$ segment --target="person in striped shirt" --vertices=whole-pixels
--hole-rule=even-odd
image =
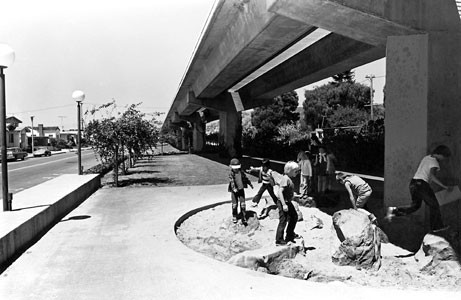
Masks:
[[[263,194],[267,190],[269,194],[272,198],[275,205],[278,200],[274,192],[273,186],[275,185],[274,180],[272,176],[273,172],[270,168],[270,159],[263,159],[261,167],[250,167],[249,172],[253,172],[258,171],[259,175],[258,183],[262,183],[262,184],[258,192],[255,196],[252,201],[252,207],[257,207]],[[267,206],[267,199],[266,204]]]

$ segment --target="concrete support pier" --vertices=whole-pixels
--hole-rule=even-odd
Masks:
[[[459,114],[461,101],[461,32],[433,32],[428,34],[394,37],[389,37],[387,46],[386,96],[385,103],[386,108],[385,163],[385,206],[408,205],[411,201],[408,185],[415,172],[422,157],[428,154],[438,145],[445,144],[452,150],[452,157],[441,165],[440,177],[445,184],[452,185],[459,183],[461,164],[461,119]],[[413,226],[404,222],[395,229],[400,233],[394,235],[395,239],[406,239],[413,235],[421,236],[429,230],[428,212],[423,209],[407,219]],[[459,204],[454,207],[442,208],[442,213],[445,223],[450,225],[452,229],[459,232],[461,214]]]
[[[242,118],[241,113],[234,110],[227,111],[219,111],[219,134],[220,144],[225,146],[227,150],[230,157],[235,157],[241,155],[241,144],[242,122]]]

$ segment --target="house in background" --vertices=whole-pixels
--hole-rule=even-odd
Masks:
[[[10,117],[6,118],[6,127],[7,131],[6,136],[7,134],[6,141],[6,146],[9,147],[20,147],[21,142],[21,138],[20,133],[17,129],[20,123],[21,125],[22,121],[13,116]]]
[[[58,126],[50,126],[46,127],[42,125],[44,124],[38,124],[38,126],[36,129],[34,126],[34,131],[37,130],[39,134],[39,137],[45,137],[57,139],[61,139],[60,134],[61,131]]]
[[[64,130],[60,133],[61,139],[62,139],[68,142],[73,142],[71,143],[76,144],[77,140],[78,130],[70,129],[71,130],[64,131]]]
[[[13,116],[6,118],[7,134],[7,147],[18,147],[30,151],[32,143],[32,134],[34,138],[34,148],[37,146],[50,146],[53,139],[57,140],[62,139],[66,141],[71,141],[75,142],[77,139],[77,130],[70,130],[62,133],[59,126],[45,126],[40,124],[32,129],[31,126],[20,126],[22,121]]]
[[[22,121],[13,116],[6,119],[7,133],[7,147],[19,147],[23,149],[28,149],[30,150],[32,142],[32,134],[34,138],[34,146],[50,146],[52,139],[61,139],[60,130],[58,126],[43,126],[43,124],[39,124],[38,127],[31,128],[31,126],[20,126]]]

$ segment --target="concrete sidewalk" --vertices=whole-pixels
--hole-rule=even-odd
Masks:
[[[195,155],[184,154],[180,155],[156,156],[151,163],[141,167],[145,177],[137,178],[136,187],[130,186],[119,188],[103,188],[95,193],[68,215],[7,269],[0,277],[0,299],[7,299],[278,299],[295,298],[342,299],[459,299],[459,293],[386,289],[379,290],[358,286],[348,286],[340,282],[325,284],[302,281],[251,271],[211,259],[188,248],[177,239],[174,230],[175,221],[194,209],[215,203],[229,200],[227,189],[228,166]],[[257,192],[257,185],[254,190],[246,189],[247,197],[252,197]]]

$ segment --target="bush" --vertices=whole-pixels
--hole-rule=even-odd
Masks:
[[[336,167],[345,171],[366,173],[379,176],[383,176],[384,172],[384,119],[379,119],[375,121],[371,121],[359,131],[340,129],[330,135],[326,135],[323,142],[336,157],[338,162]],[[242,142],[243,152],[249,156],[260,157],[266,157],[270,159],[285,161],[292,160],[296,160],[297,154],[300,150],[308,150],[310,143],[309,138],[290,141],[268,140],[258,135],[251,135],[244,132],[242,136]]]
[[[337,158],[338,162],[338,167],[346,171],[357,172],[361,172],[383,176],[384,172],[384,119],[379,119],[375,121],[371,121],[358,132],[347,130],[339,130],[334,135],[325,137],[324,142]]]

